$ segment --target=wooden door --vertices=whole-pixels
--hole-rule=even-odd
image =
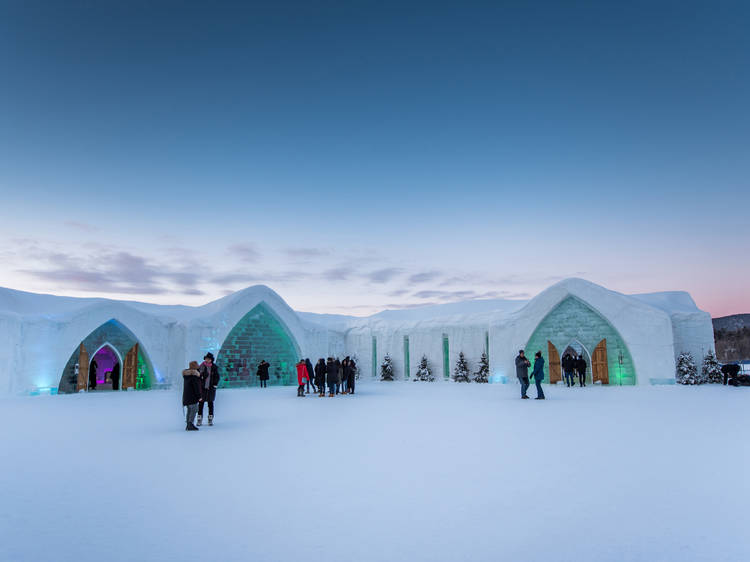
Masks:
[[[549,384],[554,384],[562,380],[561,365],[559,353],[554,345],[548,340],[548,357],[549,379]]]
[[[76,391],[79,391],[88,389],[89,363],[89,354],[81,342],[79,350],[79,356],[78,363],[79,367]]]
[[[138,364],[138,342],[128,351],[125,358],[123,367],[122,388],[124,390],[136,387]]]
[[[601,381],[601,384],[609,384],[608,362],[607,351],[607,344],[606,339],[602,339],[594,350],[591,360],[592,362],[592,382]]]

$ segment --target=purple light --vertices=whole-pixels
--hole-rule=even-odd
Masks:
[[[119,361],[116,354],[109,346],[105,346],[96,353],[93,359],[97,364],[97,368],[96,377],[98,385],[104,384],[107,373],[111,372],[113,368]]]

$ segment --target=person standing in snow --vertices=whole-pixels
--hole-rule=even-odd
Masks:
[[[315,382],[313,377],[314,373],[313,366],[309,358],[306,358],[305,360],[307,371],[307,376],[306,393],[309,394],[310,392],[310,387],[312,386],[314,394],[316,391],[315,386]]]
[[[580,387],[585,387],[585,375],[586,377],[587,364],[582,354],[578,358],[575,363],[576,369],[578,373]]]
[[[326,381],[328,385],[329,389],[329,396],[332,397],[334,396],[334,392],[337,392],[340,381],[339,376],[339,371],[338,367],[332,357],[329,357],[326,366]]]
[[[201,382],[198,361],[191,361],[188,369],[183,370],[183,406],[187,406],[186,425],[186,431],[196,431],[199,429],[194,424],[195,417],[197,413],[199,404],[201,397]]]
[[[257,369],[257,375],[260,382],[260,388],[267,388],[267,382],[269,378],[269,364],[264,360],[262,360]]]
[[[348,357],[345,357],[341,363],[341,379],[342,384],[341,389],[342,394],[348,394],[348,376],[349,368]]]
[[[569,353],[566,353],[562,361],[562,367],[567,388],[568,387],[575,387],[574,378],[575,361]]]
[[[97,373],[98,365],[95,359],[91,361],[89,369],[89,387],[91,390],[95,390],[97,385]]]
[[[298,384],[297,397],[305,397],[305,384],[308,378],[307,369],[306,363],[304,359],[300,359],[300,360],[296,365]]]
[[[111,372],[112,390],[119,390],[120,374],[120,366],[119,362],[116,362],[113,367]]]
[[[325,397],[326,370],[325,360],[320,357],[314,368],[315,378],[315,384],[320,397]]]
[[[542,357],[542,352],[538,351],[535,355],[535,360],[533,370],[531,376],[534,380],[536,385],[537,391],[536,400],[545,399],[541,383],[544,377],[544,365],[545,361]]]
[[[347,384],[348,390],[350,394],[354,394],[355,384],[356,362],[352,359],[347,356],[348,368],[348,373]]]
[[[530,399],[527,395],[527,391],[530,385],[529,381],[528,370],[531,365],[529,360],[524,356],[524,350],[519,350],[519,353],[515,360],[517,377],[521,385],[521,399]]]
[[[337,357],[334,362],[338,374],[337,377],[336,394],[339,394],[341,390],[341,386],[343,377],[343,367],[341,362]]]
[[[208,403],[208,425],[212,427],[214,418],[214,402],[217,388],[220,380],[218,368],[214,363],[214,357],[212,353],[208,352],[204,357],[204,362],[200,365],[199,370],[201,381],[201,399],[199,402],[198,419],[197,426],[202,425],[204,403]]]

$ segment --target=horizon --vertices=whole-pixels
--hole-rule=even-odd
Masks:
[[[620,4],[539,2],[534,4],[341,2],[313,4],[298,1],[209,6],[199,2],[92,4],[85,2],[10,2],[0,7],[0,65],[7,87],[0,90],[0,177],[5,219],[0,225],[1,286],[29,292],[199,306],[253,284],[272,286],[295,311],[361,316],[381,311],[483,299],[527,300],[561,279],[578,276],[622,294],[685,291],[715,319],[750,309],[748,249],[750,237],[736,213],[750,206],[750,75],[750,5],[743,3]]]

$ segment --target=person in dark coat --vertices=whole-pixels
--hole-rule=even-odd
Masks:
[[[208,402],[208,426],[213,425],[214,415],[214,402],[218,385],[220,379],[218,369],[214,362],[214,358],[213,354],[209,352],[204,357],[204,362],[200,365],[199,370],[201,381],[201,400],[199,401],[198,418],[197,426],[202,425],[202,421],[204,404]]]
[[[95,359],[91,361],[89,369],[89,387],[91,390],[95,390],[97,385],[97,373],[98,365]]]
[[[527,395],[527,391],[530,385],[529,381],[528,370],[531,365],[530,361],[524,356],[524,350],[519,350],[519,353],[515,360],[516,371],[517,377],[521,385],[521,399],[530,399]]]
[[[343,369],[341,361],[337,357],[334,361],[338,374],[337,377],[336,394],[339,394],[341,390],[341,386],[343,375]]]
[[[326,364],[326,380],[329,390],[329,397],[333,397],[335,392],[337,392],[340,381],[339,374],[339,368],[333,358],[329,357]]]
[[[578,373],[580,387],[585,387],[585,381],[587,366],[586,362],[582,353],[575,362],[575,366]]]
[[[269,379],[269,364],[264,360],[262,360],[257,369],[257,375],[260,382],[261,389],[267,387],[267,382]]]
[[[315,385],[320,397],[326,396],[325,395],[326,364],[324,359],[320,358],[316,364],[314,368],[315,380]]]
[[[201,384],[199,368],[197,361],[191,361],[188,369],[182,371],[183,379],[183,406],[187,406],[186,425],[186,431],[194,431],[198,430],[194,423],[202,393],[201,390]]]
[[[349,369],[348,356],[341,362],[341,380],[342,378],[341,393],[344,394],[348,394],[348,377]]]
[[[349,369],[347,383],[348,390],[350,394],[354,394],[355,387],[356,369],[356,364],[354,360],[348,357],[347,356],[348,365]]]
[[[575,386],[574,382],[574,378],[575,362],[572,356],[568,353],[566,353],[562,361],[562,367],[567,388],[568,387]]]
[[[118,361],[113,367],[111,372],[112,388],[114,390],[119,390],[120,376],[120,365]]]
[[[545,399],[541,383],[544,377],[544,365],[545,361],[542,357],[542,352],[538,351],[535,355],[535,360],[533,370],[531,376],[534,380],[536,385],[537,391],[536,400]]]
[[[314,371],[313,366],[309,358],[306,358],[305,360],[307,371],[307,376],[306,393],[309,394],[310,392],[310,387],[312,386],[314,394],[316,392],[314,378]]]

